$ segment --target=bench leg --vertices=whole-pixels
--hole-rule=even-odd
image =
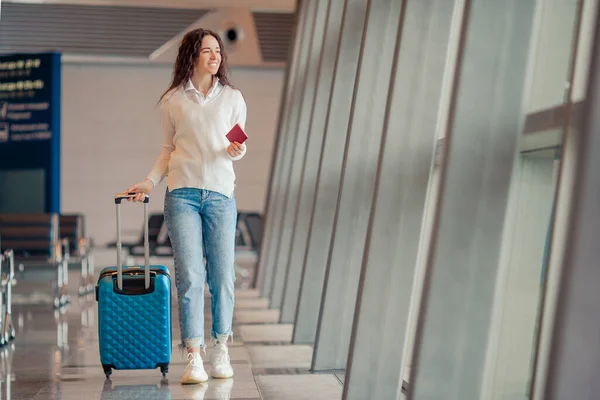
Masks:
[[[87,279],[88,281],[87,275],[88,265],[87,267],[88,262],[88,258],[86,257],[82,257],[81,259],[81,263],[80,280],[78,288],[78,295],[83,297],[86,293],[87,289]]]
[[[10,254],[9,259],[9,268],[7,274],[7,278],[6,285],[5,289],[3,293],[5,294],[4,305],[5,312],[4,319],[4,327],[3,332],[7,342],[15,338],[15,331],[12,319],[12,287],[16,282],[15,278],[14,263],[14,258],[13,254]]]
[[[57,277],[55,293],[54,294],[54,306],[59,309],[62,305],[63,282],[64,275],[63,271],[64,267],[64,263],[60,261],[56,266]]]
[[[15,330],[12,319],[12,288],[14,280],[14,274],[11,274],[11,276],[7,283],[6,291],[5,308],[6,311],[4,321],[4,331],[7,341],[13,340],[15,337]]]
[[[2,285],[0,291],[1,289],[0,300],[0,310],[1,314],[0,317],[0,321],[2,325],[2,331],[0,335],[0,346],[5,346],[8,342],[8,336],[6,330],[5,331],[6,325],[6,314],[7,316],[6,309],[7,311],[6,304],[6,300],[5,302],[6,296],[7,286]]]
[[[60,262],[57,266],[57,277],[56,286],[53,296],[54,294],[54,304],[55,308],[59,308],[60,306],[60,295],[62,287],[62,265]]]
[[[10,295],[10,291],[12,284],[9,280],[4,290],[2,297],[3,303],[3,309],[4,313],[2,321],[3,324],[2,329],[2,339],[4,344],[8,344],[15,336],[15,331],[12,322],[11,304]]]
[[[69,261],[65,260],[63,262],[63,266],[62,271],[63,275],[62,284],[63,284],[61,292],[61,304],[64,305],[68,303],[70,301],[68,289],[68,283],[69,279],[68,272],[68,262]]]
[[[88,267],[87,274],[87,293],[92,293],[95,291],[94,272],[94,259],[92,254],[91,254],[87,256],[87,269]]]

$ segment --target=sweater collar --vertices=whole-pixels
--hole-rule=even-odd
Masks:
[[[221,85],[218,77],[214,76],[213,80],[213,84],[209,90],[206,97],[206,100],[211,99],[216,94],[217,90]],[[190,78],[185,85],[184,90],[185,92],[189,91],[193,91],[197,94],[203,98],[204,97],[203,93],[196,88],[193,84],[191,80]]]

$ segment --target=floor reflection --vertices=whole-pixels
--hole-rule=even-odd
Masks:
[[[119,385],[113,386],[113,382],[110,380],[106,380],[104,384],[101,396],[102,400],[138,399],[151,400],[162,400],[171,399],[171,394],[168,385],[168,379],[163,379],[159,385],[152,385],[148,384],[142,385]]]
[[[229,400],[233,389],[234,379],[219,380],[210,380],[204,384],[186,385],[180,385],[178,381],[170,384],[168,379],[164,379],[158,384],[141,384],[137,385],[129,384],[122,384],[116,385],[110,380],[105,381],[101,395],[101,400],[122,400],[126,399],[165,400],[174,398],[179,399],[183,398],[193,400]]]
[[[14,304],[13,311],[17,338],[8,345],[0,348],[0,400],[58,400],[141,399],[145,400],[164,399],[191,400],[238,399],[260,400],[260,395],[253,376],[248,352],[243,345],[233,346],[230,351],[236,375],[234,379],[211,379],[205,384],[182,386],[179,381],[187,362],[176,349],[175,343],[167,378],[163,379],[158,370],[117,371],[107,380],[100,364],[97,325],[97,304],[92,294],[84,297],[72,296],[70,304],[57,310],[38,304]],[[172,334],[177,338],[178,333],[175,325]],[[209,372],[210,365],[207,360],[205,366]]]
[[[11,392],[12,383],[14,379],[12,368],[12,361],[15,347],[14,343],[10,343],[2,348],[0,351],[0,398],[7,399],[12,399]]]

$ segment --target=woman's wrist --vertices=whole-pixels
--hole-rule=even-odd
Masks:
[[[144,180],[144,181],[148,181],[151,185],[151,186],[153,189],[155,185],[154,183],[150,178],[146,177]]]

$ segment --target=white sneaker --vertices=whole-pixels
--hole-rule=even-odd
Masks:
[[[199,353],[188,353],[187,360],[188,358],[188,363],[185,369],[184,374],[181,381],[182,384],[194,384],[206,382],[208,381],[208,376],[205,370],[203,365],[203,361]]]
[[[211,354],[211,361],[212,365],[211,376],[214,378],[219,378],[224,379],[233,377],[233,370],[230,363],[230,358],[228,353],[228,349],[227,345],[223,343],[217,342]]]

